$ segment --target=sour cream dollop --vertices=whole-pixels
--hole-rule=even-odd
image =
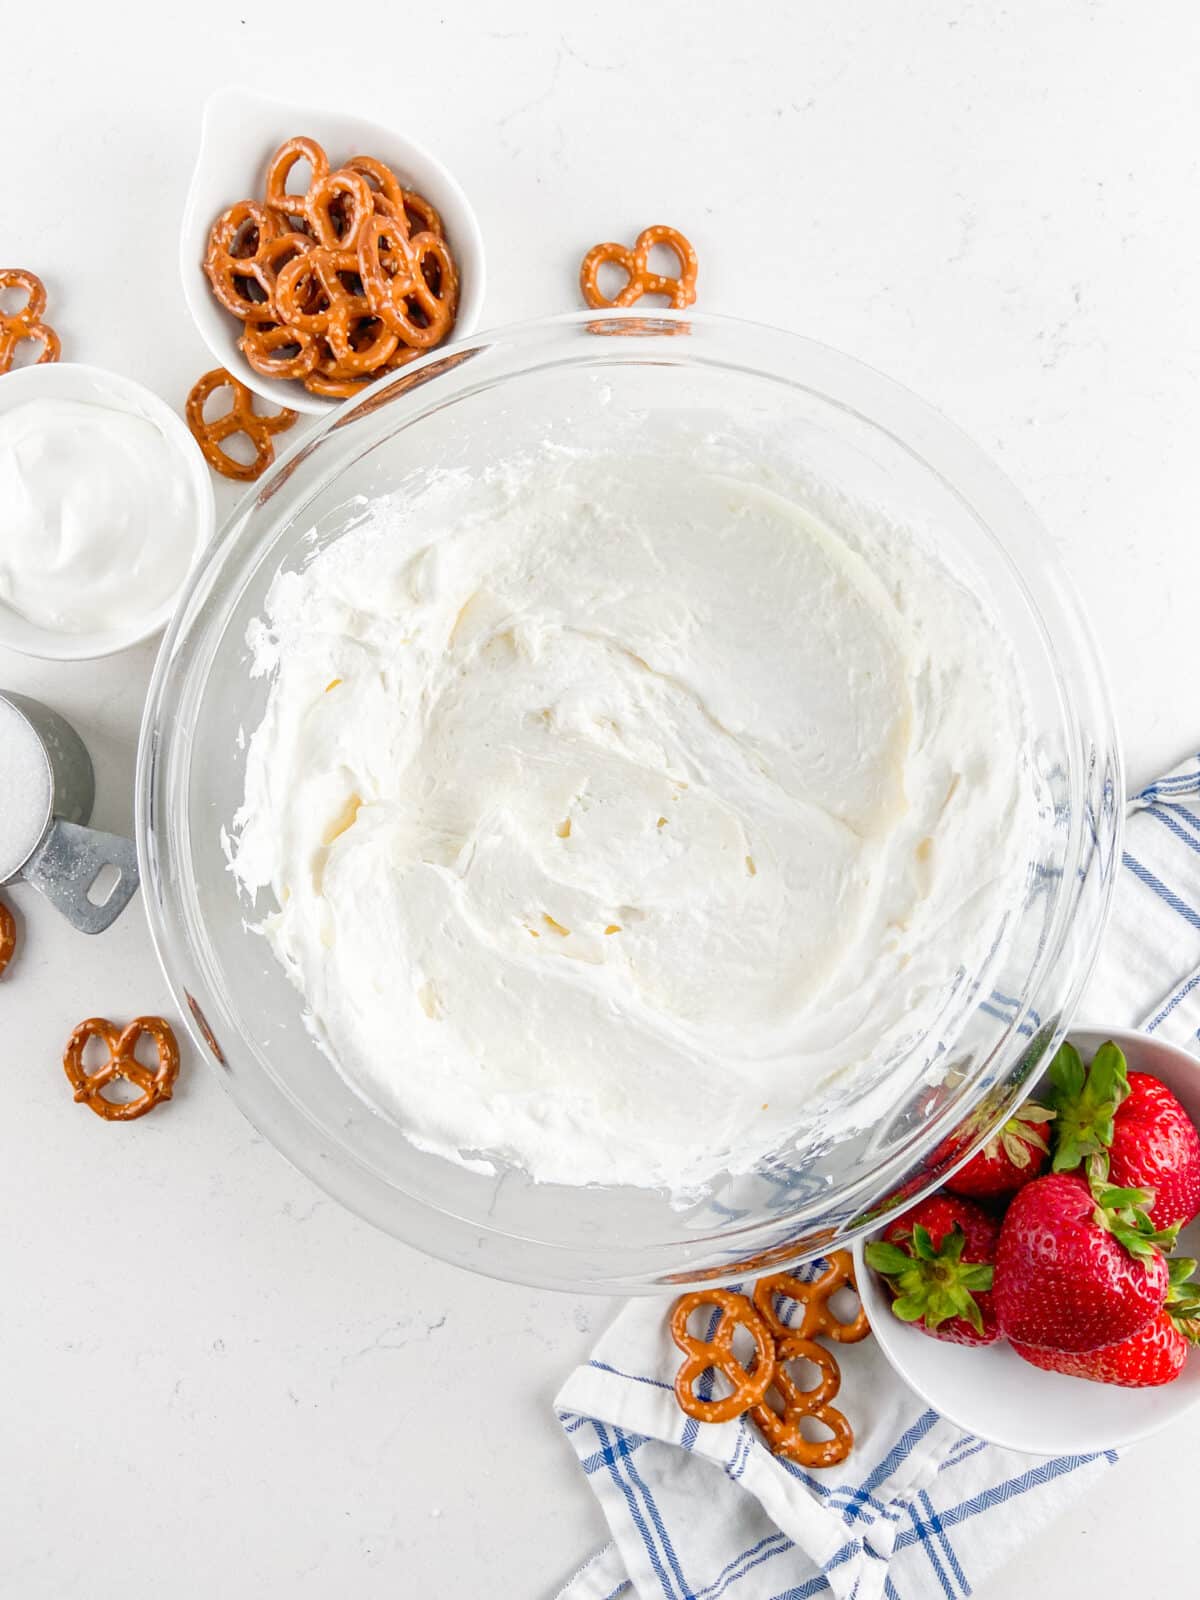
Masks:
[[[27,401],[0,415],[0,601],[33,624],[63,634],[121,631],[154,614],[177,590],[189,568],[197,540],[197,511],[186,465],[177,447],[150,418],[110,404],[49,397]]]
[[[275,895],[262,929],[304,998],[313,1032],[341,1069],[421,1147],[466,1160],[499,1156],[543,1180],[691,1188],[723,1170],[744,1171],[826,1113],[836,1086],[934,1058],[947,999],[983,971],[1023,886],[1028,795],[1023,690],[1009,649],[975,594],[908,533],[839,529],[798,499],[690,461],[551,453],[476,481],[465,473],[365,504],[358,525],[276,582],[250,641],[258,672],[272,675],[265,716],[250,745],[233,865],[244,886]]]

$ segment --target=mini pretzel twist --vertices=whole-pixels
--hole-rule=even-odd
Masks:
[[[383,162],[370,156],[355,156],[344,162],[344,170],[356,173],[365,179],[371,189],[377,209],[380,197],[391,210],[386,214],[398,216],[400,220],[406,221],[404,210],[406,191],[392,170]]]
[[[4,901],[0,899],[0,976],[4,973],[12,958],[16,947],[16,924],[11,910]]]
[[[223,369],[214,369],[199,379],[187,397],[186,418],[189,428],[211,466],[223,476],[240,481],[252,481],[258,478],[274,459],[273,436],[292,426],[297,419],[296,411],[284,408],[274,415],[266,416],[254,411],[252,391]],[[253,463],[237,462],[220,447],[223,442],[238,433],[245,434],[256,451]],[[210,396],[222,387],[229,387],[233,396],[232,409],[211,421],[204,419],[204,407]]]
[[[285,380],[304,377],[314,369],[320,357],[320,348],[314,336],[268,320],[246,323],[238,344],[251,367],[264,376]]]
[[[868,1336],[870,1327],[860,1302],[856,1316],[849,1322],[841,1322],[830,1308],[831,1298],[842,1288],[856,1289],[852,1258],[848,1251],[840,1250],[830,1255],[826,1269],[809,1282],[787,1273],[781,1273],[759,1280],[753,1289],[753,1303],[777,1341],[795,1335],[808,1340],[822,1334],[837,1343],[856,1343]],[[780,1318],[776,1305],[777,1296],[789,1298],[800,1306],[802,1315],[798,1326],[790,1327]]]
[[[773,1452],[808,1468],[825,1468],[846,1460],[853,1446],[854,1433],[845,1415],[830,1404],[840,1391],[841,1373],[835,1356],[815,1341],[793,1334],[779,1341],[776,1347],[776,1368],[766,1396],[749,1411]],[[804,1359],[819,1368],[819,1378],[813,1389],[802,1390],[788,1371],[788,1362]],[[805,1437],[801,1426],[803,1419],[812,1417],[832,1432],[828,1439],[812,1440]],[[780,1412],[768,1403],[771,1390],[777,1394],[781,1402]]]
[[[280,273],[299,255],[312,251],[315,247],[312,238],[306,233],[291,231],[280,234],[269,240],[260,248],[256,259],[254,277],[267,294],[266,305],[258,305],[254,318],[261,319],[265,313],[273,320],[280,321],[276,305],[276,291]]]
[[[443,238],[429,229],[406,238],[397,222],[384,214],[371,219],[361,234],[357,254],[358,271],[372,311],[409,349],[425,350],[444,340],[454,323],[459,289],[457,269]]]
[[[314,241],[309,235],[296,230],[280,231],[273,211],[250,200],[229,208],[215,224],[210,235],[204,266],[215,296],[223,306],[244,322],[265,318],[279,321],[275,296],[280,272],[298,256],[314,249]],[[259,294],[250,293],[251,283],[257,286]]]
[[[317,363],[317,371],[328,377],[346,378],[367,376],[383,371],[399,348],[399,339],[380,319],[370,314],[363,315],[356,311],[347,316],[341,313],[331,318],[325,337],[328,354]]]
[[[423,354],[421,350],[407,348],[397,342],[394,353],[380,367],[357,376],[352,374],[339,376],[344,370],[331,356],[323,359],[303,381],[308,391],[329,397],[343,399],[359,395],[381,377],[397,371]]]
[[[56,363],[61,353],[61,343],[55,330],[40,320],[46,308],[47,296],[43,282],[34,274],[24,269],[0,269],[0,291],[23,288],[27,297],[24,305],[16,312],[6,312],[0,307],[0,375],[8,373],[12,368],[18,346],[27,341],[39,344],[42,350],[34,364]]]
[[[347,379],[373,375],[383,370],[399,346],[398,337],[378,319],[369,316],[350,319],[332,321],[326,337],[330,354],[317,362],[317,370],[323,377]]]
[[[443,240],[445,236],[442,220],[437,210],[426,198],[415,191],[402,189],[403,211],[408,224],[410,234],[430,233]]]
[[[329,174],[330,168],[328,157],[322,146],[310,137],[297,136],[288,139],[276,151],[268,164],[265,189],[265,204],[275,215],[280,227],[290,227],[293,219],[306,218],[305,198],[312,188]],[[293,168],[301,161],[308,161],[311,171],[309,189],[303,194],[288,192],[286,185]]]
[[[63,1066],[77,1102],[86,1103],[95,1114],[109,1121],[132,1121],[151,1111],[160,1101],[170,1099],[179,1071],[179,1050],[173,1030],[162,1017],[138,1017],[122,1031],[107,1019],[94,1017],[84,1021],[73,1031],[64,1053]],[[92,1074],[83,1065],[83,1053],[91,1038],[102,1038],[109,1051],[108,1061]],[[119,1077],[138,1088],[140,1097],[127,1102],[114,1102],[105,1097],[102,1090]],[[134,1052],[143,1034],[155,1040],[158,1061],[154,1069],[141,1064]]]
[[[698,1420],[715,1423],[733,1420],[761,1401],[776,1373],[776,1356],[770,1333],[745,1297],[716,1287],[685,1294],[674,1306],[669,1324],[672,1339],[686,1357],[676,1376],[674,1387],[679,1406],[690,1416]],[[734,1392],[724,1398],[706,1400],[696,1395],[693,1384],[710,1368],[724,1375]],[[700,1339],[689,1332],[688,1325],[692,1313],[700,1307],[716,1307],[720,1314],[711,1340]],[[745,1328],[754,1342],[754,1354],[750,1366],[745,1368],[733,1350],[733,1339],[739,1327]]]
[[[374,308],[391,303],[393,296],[403,296],[411,290],[417,265],[409,245],[407,225],[402,214],[398,219],[387,210],[376,214],[364,228],[357,249],[358,269],[366,295]]]
[[[368,220],[375,215],[375,194],[364,177],[360,173],[344,168],[326,175],[311,185],[305,200],[305,215],[318,243],[328,249],[354,249]]]
[[[342,399],[350,398],[366,390],[379,374],[372,374],[360,377],[340,377],[315,370],[303,379],[305,387],[311,392],[324,397]]]
[[[217,300],[235,316],[242,320],[262,316],[264,303],[271,298],[275,269],[267,247],[285,231],[275,212],[254,201],[246,200],[229,207],[217,220],[211,229],[204,261],[204,269]],[[250,292],[251,284],[257,285],[258,296]]]
[[[312,335],[329,336],[331,328],[338,328],[346,337],[352,322],[372,316],[372,308],[365,294],[352,286],[359,272],[358,255],[349,249],[318,247],[290,262],[279,274],[275,294],[278,319],[293,329]]]
[[[323,385],[317,392],[330,393],[329,385],[346,383],[383,370],[400,344],[397,335],[375,314],[369,299],[357,289],[358,257],[355,252],[321,247],[289,265],[280,276],[276,300],[286,326],[318,340],[318,354],[305,375],[306,385],[316,387],[308,378],[319,379]]]
[[[397,223],[405,237],[413,237],[422,233],[431,233],[439,239],[445,240],[444,227],[439,213],[427,199],[415,191],[404,189],[393,174],[393,185],[373,189],[374,208],[377,216]],[[354,158],[361,163],[364,158]]]
[[[595,309],[632,306],[645,295],[664,295],[673,309],[680,309],[695,303],[698,262],[694,247],[682,233],[667,225],[655,225],[641,231],[632,250],[614,242],[601,243],[593,247],[584,258],[580,270],[580,287],[586,304]],[[666,245],[675,255],[681,268],[677,278],[650,272],[648,264],[649,252],[657,244]],[[628,274],[628,281],[613,299],[607,298],[599,288],[598,278],[601,267],[608,264],[618,265]]]

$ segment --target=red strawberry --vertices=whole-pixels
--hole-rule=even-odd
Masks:
[[[945,1187],[953,1193],[973,1197],[992,1197],[1011,1193],[1038,1176],[1049,1162],[1050,1154],[1044,1126],[1053,1120],[1055,1112],[1029,1101],[1016,1113],[958,1173],[946,1181]]]
[[[999,1336],[991,1295],[994,1253],[1000,1226],[989,1214],[970,1201],[946,1195],[933,1195],[890,1224],[882,1239],[868,1243],[864,1253],[868,1264],[885,1278],[894,1296],[892,1306],[895,1315],[937,1338],[961,1344],[979,1345],[993,1343]]]
[[[1002,1222],[995,1260],[994,1303],[1000,1329],[1011,1341],[1063,1351],[1087,1351],[1122,1341],[1143,1327],[1164,1306],[1168,1288],[1168,1266],[1160,1248],[1174,1243],[1174,1231],[1155,1232],[1142,1207],[1147,1198],[1144,1191],[1104,1189],[1095,1194],[1082,1176],[1053,1173],[1039,1178],[1017,1191]]]
[[[1155,1198],[1147,1211],[1157,1227],[1188,1224],[1200,1211],[1200,1135],[1173,1093],[1157,1079],[1145,1073],[1131,1072],[1128,1076],[1129,1093],[1115,1114],[1113,1137],[1109,1152],[1109,1181],[1118,1187],[1152,1189]]]
[[[1200,1341],[1200,1295],[1195,1286],[1178,1283],[1176,1279],[1189,1277],[1197,1262],[1181,1259],[1170,1262],[1172,1289],[1165,1307],[1143,1327],[1124,1341],[1088,1352],[1070,1354],[1013,1342],[1012,1348],[1023,1359],[1042,1369],[1112,1385],[1128,1387],[1158,1386],[1173,1381],[1182,1372],[1191,1345]]]
[[[1122,1188],[1141,1188],[1153,1191],[1148,1213],[1157,1228],[1184,1225],[1200,1212],[1200,1135],[1173,1093],[1156,1078],[1141,1072],[1128,1073],[1123,1053],[1109,1041],[1098,1052],[1087,1070],[1072,1045],[1063,1045],[1051,1067],[1051,1097],[1057,1111],[1054,1171],[1070,1170],[1087,1160],[1090,1174]]]

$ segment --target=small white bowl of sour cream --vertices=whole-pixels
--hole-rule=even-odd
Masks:
[[[236,201],[262,196],[269,159],[286,140],[299,134],[317,140],[335,164],[363,153],[386,163],[406,186],[424,196],[439,212],[461,279],[460,299],[451,338],[460,338],[477,330],[482,310],[485,284],[484,246],[480,227],[466,194],[446,167],[422,146],[399,133],[356,115],[291,104],[232,86],[213,93],[204,108],[200,148],[185,207],[180,236],[180,269],[183,292],[196,327],[219,364],[268,402],[305,413],[322,415],[343,402],[310,393],[300,382],[262,376],[246,360],[238,344],[244,326],[215,299],[203,267],[213,222]],[[297,165],[296,178],[307,176],[307,165]]]
[[[196,560],[213,535],[216,514],[208,466],[181,418],[155,394],[129,379],[93,366],[66,363],[25,366],[0,379],[0,645],[43,659],[74,661],[112,655],[160,632],[169,620]]]

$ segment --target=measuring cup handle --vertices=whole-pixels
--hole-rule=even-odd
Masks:
[[[80,931],[93,935],[107,930],[130,900],[140,884],[135,845],[129,840],[55,818],[41,846],[20,872],[22,877],[36,887]],[[113,867],[119,875],[107,898],[98,905],[87,896],[104,868]]]

